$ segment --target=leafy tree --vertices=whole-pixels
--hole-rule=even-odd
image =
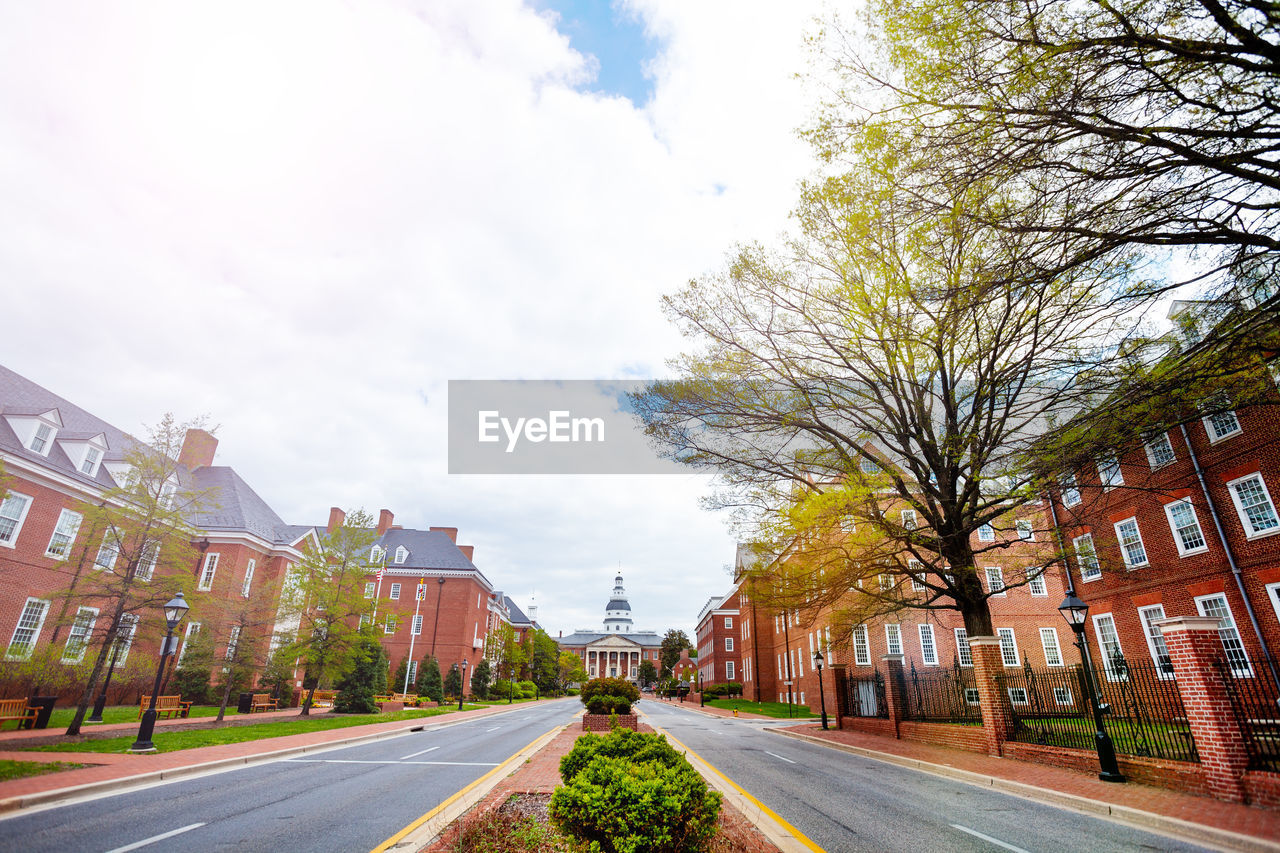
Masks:
[[[485,653],[497,676],[513,680],[519,675],[527,659],[527,653],[512,627],[504,623],[490,631],[486,638]]]
[[[418,669],[415,690],[418,696],[427,698],[438,703],[443,704],[443,697],[442,676],[438,661],[435,657],[428,654],[423,659]]]
[[[526,644],[528,657],[528,667],[530,679],[536,683],[541,693],[545,695],[553,692],[558,688],[559,660],[560,652],[558,644],[542,628],[536,628],[528,633]]]
[[[254,674],[266,669],[271,655],[270,641],[276,621],[277,585],[263,580],[250,590],[250,597],[237,595],[226,598],[214,598],[202,601],[201,614],[204,622],[203,631],[216,632],[225,641],[220,654],[215,654],[213,663],[219,667],[218,689],[214,698],[220,703],[217,720],[222,721],[232,693],[244,690],[251,684]]]
[[[670,629],[665,632],[660,648],[660,661],[662,665],[662,672],[664,676],[669,675],[680,656],[682,651],[686,649],[692,651],[694,647],[685,632],[679,629]]]
[[[336,683],[339,690],[334,702],[334,711],[341,713],[375,713],[378,707],[373,697],[386,691],[387,657],[380,643],[373,635],[365,634],[359,636],[352,646],[348,667]]]
[[[407,654],[402,659],[394,674],[390,680],[390,688],[395,692],[402,692],[407,679],[409,666],[409,658]]]
[[[186,639],[181,662],[176,668],[169,689],[198,704],[206,704],[210,701],[211,685],[211,671],[214,664],[214,642],[210,631],[202,630],[189,635]]]
[[[80,505],[86,536],[68,590],[64,593],[59,623],[73,626],[84,606],[99,610],[83,643],[84,650],[96,647],[81,697],[66,734],[78,735],[113,646],[122,634],[136,640],[165,602],[181,591],[190,591],[192,570],[199,553],[192,543],[196,536],[194,519],[214,506],[214,495],[180,480],[178,460],[187,430],[201,427],[199,422],[179,423],[168,413],[150,432],[146,443],[134,441],[123,449],[123,457],[111,474],[120,485],[104,491],[99,502]],[[193,611],[198,611],[199,602],[189,600]]]
[[[487,658],[482,658],[476,665],[472,672],[470,688],[471,694],[480,699],[488,699],[492,675],[491,667]]]
[[[462,685],[462,676],[458,665],[450,666],[444,678],[443,690],[445,695],[457,698],[461,697]]]
[[[657,670],[652,661],[646,660],[640,662],[639,671],[639,679],[642,685],[646,686],[650,686],[657,680],[658,676]]]
[[[372,631],[360,617],[371,617],[374,602],[363,597],[365,577],[377,570],[369,561],[371,549],[378,536],[372,517],[361,509],[347,515],[344,524],[324,536],[318,549],[309,549],[304,558],[292,568],[281,596],[281,611],[299,619],[299,632],[291,648],[305,663],[309,677],[305,682],[308,691],[302,704],[301,715],[308,715],[316,684],[339,677],[354,663],[365,636]]]
[[[558,655],[557,676],[558,687],[563,689],[572,684],[585,682],[589,677],[582,660],[578,655],[570,651],[563,651]]]

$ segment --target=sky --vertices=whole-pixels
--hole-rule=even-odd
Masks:
[[[729,589],[734,542],[725,519],[699,507],[711,484],[703,475],[449,475],[446,391],[451,380],[633,379],[667,375],[666,361],[686,346],[662,312],[661,297],[721,266],[735,242],[776,239],[813,160],[795,132],[812,112],[813,94],[795,75],[809,67],[805,39],[819,3],[551,0],[74,2],[0,3],[0,287],[6,331],[0,343],[1,363],[121,428],[141,435],[167,411],[183,420],[206,415],[221,440],[215,464],[233,466],[289,524],[324,524],[330,507],[390,509],[405,527],[456,526],[482,572],[555,635],[600,625],[615,573],[622,572],[638,629],[692,631],[702,605]]]

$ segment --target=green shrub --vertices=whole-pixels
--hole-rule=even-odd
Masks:
[[[415,691],[421,700],[435,701],[439,704],[443,704],[443,684],[440,668],[436,658],[428,654],[423,660],[419,668],[415,686]]]
[[[695,853],[706,850],[714,834],[721,796],[710,790],[694,769],[681,759],[682,766],[668,766],[659,761],[633,762],[627,759],[596,755],[571,781],[554,792],[549,809],[550,818],[562,831],[588,843],[590,850],[602,853]]]
[[[488,660],[482,658],[474,667],[471,678],[471,694],[477,698],[482,699],[488,698],[491,680],[491,668]]]
[[[517,682],[518,698],[525,699],[530,699],[535,698],[538,694],[538,689],[536,684],[532,681],[526,681]]]
[[[622,699],[626,701],[625,707],[620,707],[615,704],[610,705],[611,710],[602,713],[616,713],[623,714],[630,713],[630,706],[641,698],[638,688],[632,683],[622,678],[597,678],[589,681],[581,687],[580,698],[583,704],[590,710],[594,699],[598,696],[610,696],[613,700]],[[590,713],[599,713],[594,710]]]
[[[588,712],[592,714],[630,714],[632,702],[625,697],[606,694],[599,694],[592,697],[587,704]]]
[[[339,691],[334,701],[333,711],[337,713],[376,713],[377,707],[373,697],[386,688],[387,657],[378,639],[362,636],[353,650],[351,669],[336,683]]]
[[[607,735],[586,734],[578,738],[573,748],[561,758],[560,773],[563,781],[568,783],[597,755],[628,760],[634,763],[647,762],[657,762],[669,767],[688,763],[661,735],[637,732],[629,729],[616,729]]]

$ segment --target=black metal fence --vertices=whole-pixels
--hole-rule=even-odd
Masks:
[[[950,669],[917,671],[913,661],[910,671],[903,674],[902,690],[904,719],[926,722],[961,723],[982,723],[981,708],[973,670],[960,667],[958,662]]]
[[[844,681],[844,688],[839,695],[842,715],[852,717],[866,717],[888,719],[889,712],[883,675],[877,670],[873,674],[865,676],[847,676]]]
[[[1104,724],[1118,754],[1190,761],[1199,760],[1176,683],[1167,669],[1151,664],[1132,664],[1118,657],[1106,671],[1096,671],[1094,680],[1104,712]],[[1007,671],[996,680],[1010,704],[1013,721],[1010,740],[1094,750],[1096,730],[1089,702],[1084,667],[1032,669],[1027,662],[1020,671]]]
[[[1280,694],[1272,678],[1271,662],[1265,659],[1250,661],[1237,660],[1233,663],[1219,658],[1214,664],[1227,689],[1235,718],[1244,736],[1249,756],[1249,768],[1280,772]]]

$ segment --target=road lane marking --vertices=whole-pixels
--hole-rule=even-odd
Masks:
[[[206,824],[202,822],[193,824],[161,834],[124,846],[116,848],[107,853],[126,853],[195,829],[203,826]]]
[[[1013,853],[1029,853],[1026,850],[1004,842],[975,830],[956,824],[949,824],[952,828],[974,836]]]
[[[792,760],[768,751],[764,753],[785,762],[794,764],[798,762]]]
[[[465,766],[474,766],[493,767],[497,766],[498,762],[466,762],[432,761],[377,760],[329,759],[289,759],[294,763],[327,763],[350,764],[395,765],[407,764],[418,765]]]
[[[488,729],[485,730],[485,733],[496,731],[503,727],[500,726],[499,727],[495,727]]]
[[[398,760],[403,761],[441,748],[439,746],[435,746],[404,756]]]

